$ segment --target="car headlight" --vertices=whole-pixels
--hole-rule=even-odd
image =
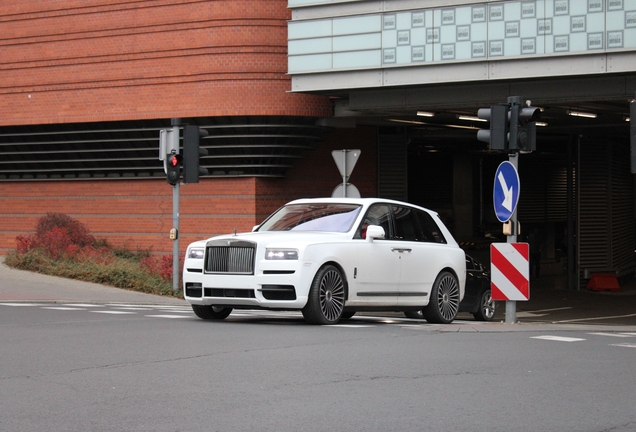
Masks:
[[[193,248],[188,251],[188,253],[187,258],[192,259],[203,259],[204,257],[205,249],[203,248]]]
[[[270,249],[266,249],[265,260],[298,260],[298,249]]]

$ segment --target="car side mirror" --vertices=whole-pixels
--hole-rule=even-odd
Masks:
[[[385,233],[384,229],[380,226],[376,225],[370,225],[367,227],[366,234],[366,240],[370,242],[371,242],[375,239],[384,239],[385,237]]]

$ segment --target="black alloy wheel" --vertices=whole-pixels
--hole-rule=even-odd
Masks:
[[[423,310],[424,318],[430,323],[447,324],[452,322],[455,318],[459,309],[460,297],[459,284],[455,276],[451,272],[444,271],[439,274],[434,283],[429,303]]]
[[[302,310],[304,318],[311,324],[326,325],[335,324],[341,319],[344,310],[345,296],[345,281],[339,269],[332,265],[326,265],[319,270],[314,279],[310,288],[308,301],[306,305]]]

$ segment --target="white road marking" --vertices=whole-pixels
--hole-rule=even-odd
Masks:
[[[583,341],[586,339],[579,338],[565,337],[549,335],[546,335],[542,336],[534,336],[529,338],[557,341],[566,342],[570,342]]]
[[[628,334],[612,333],[594,332],[596,333],[589,333],[587,334],[593,335],[606,336],[623,338],[627,338],[634,337],[634,336]]]
[[[96,304],[92,304],[72,303],[68,303],[70,304],[65,304],[62,306],[75,307],[90,308],[92,307],[97,308],[101,308],[106,306],[102,305]]]
[[[110,314],[136,314],[136,312],[128,311],[119,311],[113,310],[111,311],[106,310],[102,311],[89,311],[93,313]]]
[[[42,307],[42,309],[56,310],[69,311],[82,311],[86,310],[85,308],[69,307],[65,307],[59,306],[61,307]]]
[[[365,325],[345,324],[336,324],[334,325],[328,325],[324,327],[333,328],[337,327],[340,328],[370,328],[375,326],[369,325]]]
[[[636,344],[624,343],[620,344],[612,344],[609,346],[625,347],[632,348],[636,348]]]

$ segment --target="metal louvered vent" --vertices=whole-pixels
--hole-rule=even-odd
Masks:
[[[394,135],[380,133],[378,137],[378,196],[382,198],[401,200],[406,202],[407,196],[407,155],[408,143],[406,135],[402,133],[398,133]]]
[[[18,126],[0,127],[0,181],[23,180],[51,180],[139,178],[165,178],[163,165],[159,158],[159,129],[171,128],[169,120],[160,120]],[[316,118],[296,117],[273,117],[225,117],[182,119],[182,123],[192,123],[208,130],[209,135],[201,141],[201,146],[208,150],[208,156],[202,157],[199,164],[208,169],[211,177],[284,177],[286,170],[319,140],[325,129],[315,125]]]
[[[633,221],[634,208],[632,200],[625,198],[633,195],[633,182],[624,174],[629,172],[629,147],[615,142],[587,142],[581,152],[581,183],[580,206],[578,217],[580,230],[579,264],[584,278],[595,272],[611,272],[621,276],[635,272],[636,264],[633,251],[633,240],[635,232]]]

